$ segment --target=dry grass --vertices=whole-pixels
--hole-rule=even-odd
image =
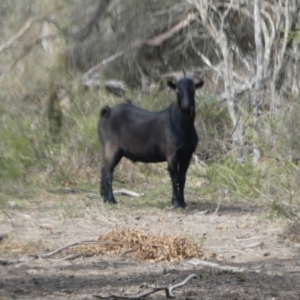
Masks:
[[[78,246],[71,251],[80,254],[89,255],[110,254],[114,255],[119,254],[123,254],[131,251],[137,259],[157,262],[162,261],[177,261],[185,259],[194,258],[192,257],[202,258],[204,254],[200,247],[195,243],[184,237],[180,237],[164,235],[151,235],[144,231],[139,230],[115,229],[99,237],[99,242],[103,244],[83,245]]]
[[[42,241],[35,241],[31,240],[23,241],[10,241],[10,239],[8,239],[1,242],[0,243],[0,253],[7,255],[13,256],[26,255],[36,255],[38,251],[39,252],[44,251],[46,247]]]

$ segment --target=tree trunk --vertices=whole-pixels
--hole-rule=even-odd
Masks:
[[[262,26],[260,10],[260,4],[261,6],[260,0],[254,0],[254,30],[256,50],[256,76],[255,80],[254,91],[252,91],[252,100],[253,122],[252,124],[253,128],[253,163],[256,165],[260,157],[260,151],[258,147],[257,142],[259,135],[259,128],[258,121],[261,109],[261,106],[263,94],[262,88],[263,90],[264,70],[264,47],[262,37]]]

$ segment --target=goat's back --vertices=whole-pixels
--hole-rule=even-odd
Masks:
[[[129,129],[135,132],[142,130],[147,130],[151,126],[157,127],[161,125],[168,125],[166,124],[161,124],[167,122],[166,110],[155,112],[148,111],[135,106],[134,105],[122,103],[117,105],[112,108],[107,107],[107,106],[102,109],[100,115],[99,127],[108,130],[121,132],[119,131],[129,130]]]
[[[98,133],[103,145],[109,143],[111,147],[121,149],[125,157],[138,161],[151,161],[156,162],[166,160],[166,146],[170,144],[171,135],[169,114],[167,109],[157,112],[151,112],[129,104],[119,104],[112,108],[104,108],[101,113],[101,117],[98,124]]]

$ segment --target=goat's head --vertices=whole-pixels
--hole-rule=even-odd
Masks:
[[[176,91],[177,95],[177,103],[179,107],[182,111],[186,111],[189,112],[195,108],[195,102],[194,98],[195,94],[195,90],[203,86],[204,85],[204,81],[203,80],[199,80],[199,82],[195,83],[193,79],[194,75],[194,74],[190,73],[186,74],[186,73],[179,72],[181,73],[170,73],[165,75],[165,77],[167,77],[171,76],[175,77],[177,81],[176,84],[170,81],[168,81],[168,86],[172,89]]]

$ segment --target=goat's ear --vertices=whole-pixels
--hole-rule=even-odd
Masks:
[[[197,89],[203,86],[204,85],[204,81],[202,79],[201,81],[195,84],[195,89]]]
[[[176,84],[172,83],[174,82],[168,81],[167,83],[170,88],[174,90],[176,90]]]

